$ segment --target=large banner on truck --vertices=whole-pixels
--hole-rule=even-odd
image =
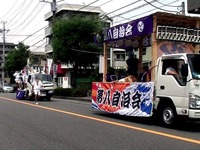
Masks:
[[[152,82],[147,82],[141,83],[143,82],[127,83],[121,83],[101,82],[93,82],[92,85],[92,106],[93,108],[108,112],[122,115],[135,116],[143,116],[147,117],[152,115],[153,105],[153,99],[154,83]]]

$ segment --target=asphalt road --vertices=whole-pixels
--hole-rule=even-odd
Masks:
[[[121,116],[109,114],[92,109],[90,102],[86,101],[54,99],[50,102],[46,101],[41,101],[37,106],[33,101],[19,100],[15,100],[15,94],[1,93],[0,98],[0,150],[162,150],[200,150],[200,123],[186,123],[174,128],[165,128],[158,125],[149,118],[137,118]]]

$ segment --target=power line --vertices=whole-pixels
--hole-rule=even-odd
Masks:
[[[100,0],[96,0],[84,6],[77,10],[77,11],[81,11],[80,10],[89,6],[92,4],[96,3],[96,2]]]
[[[35,7],[31,12],[32,13],[28,13],[30,14],[22,21],[24,22],[22,22],[17,26],[21,26],[31,15],[36,9],[39,5],[40,3],[39,1],[38,3]]]
[[[35,20],[33,19],[31,19],[34,18],[34,16],[36,16],[39,12],[36,14],[31,18],[32,17],[29,16],[34,14],[32,12],[36,13],[34,12],[36,11],[34,11],[37,7],[38,9],[39,3],[37,5],[24,21],[25,22],[21,22],[20,25],[19,25],[12,29],[14,32],[14,34],[16,34],[20,32],[21,33],[20,31],[24,30],[25,28],[29,27],[28,24],[33,21]],[[28,19],[30,20],[26,23],[27,18]],[[27,36],[30,37],[34,35],[29,35],[31,36]],[[40,9],[41,11],[42,6]],[[23,25],[25,23],[27,24]]]
[[[22,18],[22,17],[26,12],[33,2],[34,1],[30,1],[30,2],[24,9],[20,9],[22,10],[18,12],[11,20],[8,24],[9,24],[15,20],[15,19],[15,18],[19,17],[18,18]],[[13,25],[15,25],[19,20],[20,19],[16,19],[16,21],[9,26],[10,29]],[[19,16],[20,12],[22,14]]]
[[[30,35],[25,38],[22,42],[23,42],[36,33],[46,28],[48,26],[45,26],[40,29],[36,31]]]
[[[125,19],[115,22],[116,23],[117,23],[121,22],[125,20],[133,20],[130,18],[135,18],[144,14],[157,10],[156,8],[149,10],[142,13],[136,15],[135,13],[134,16],[130,16],[129,18],[122,17]],[[176,2],[178,1],[176,0],[174,1],[166,4],[166,5],[175,3]],[[166,6],[162,6],[160,8],[164,7]]]
[[[65,3],[73,10],[74,10],[72,6],[68,3]]]
[[[29,45],[35,41],[39,40],[38,39],[38,38],[42,38],[43,37],[44,38],[46,36],[42,35],[40,36],[32,36],[32,38],[28,41],[26,41],[26,44]]]
[[[13,4],[10,8],[0,19],[1,21],[7,14],[8,16],[8,14],[12,9],[13,11],[14,5],[15,7],[18,2],[18,0],[16,0],[14,4],[13,2]]]
[[[100,16],[101,18],[105,16],[120,10],[127,7],[132,5],[138,2],[140,2],[140,0],[137,0],[137,1],[124,6],[117,9],[108,13],[103,14],[105,15]]]
[[[37,46],[31,46],[35,48],[30,50],[33,51],[39,48],[43,48],[44,47],[46,43],[42,43],[41,45]]]
[[[102,4],[91,9],[89,11],[93,10],[98,7],[100,7],[114,0],[110,0]]]
[[[44,4],[42,5],[41,6],[36,12],[35,9],[31,12],[34,12],[36,14],[30,13],[30,14],[26,19],[30,18],[29,19],[29,21],[25,24],[24,25],[25,22],[26,20],[19,25],[13,29],[11,30],[16,30],[18,28],[22,28],[15,33],[17,33],[21,31],[27,27],[29,27],[27,26],[31,23],[30,22],[34,21],[32,18],[37,18],[35,17],[40,13],[43,8]],[[29,17],[32,15],[33,15],[31,19],[31,17]],[[24,24],[23,26],[20,25]],[[40,5],[36,6],[37,7]]]
[[[144,4],[139,6],[138,6],[134,8],[121,13],[110,17],[111,18],[115,18],[122,15],[132,12],[134,10],[136,10],[145,6],[149,4]],[[153,0],[149,3],[151,3],[155,2],[155,0]]]
[[[156,8],[163,11],[172,12],[176,12],[178,11],[174,11],[163,9],[152,4],[150,4],[152,3],[147,1],[147,0],[144,0],[144,1],[155,8]]]
[[[158,1],[156,2],[164,6],[171,7],[179,7],[181,5],[176,5],[176,6],[168,4],[165,4],[161,2]],[[176,0],[176,2],[180,1],[181,0]]]
[[[35,43],[30,46],[32,47],[34,46],[45,39],[45,37]]]
[[[13,17],[11,16],[15,15],[21,11],[21,8],[23,8],[24,4],[25,6],[26,0],[24,0],[18,8],[14,11],[13,12],[12,14],[5,19],[3,20],[8,20],[8,18]]]
[[[10,24],[10,22],[12,22],[14,20],[14,18],[16,18],[16,16],[18,16],[24,10],[23,8],[25,5],[26,4],[26,0],[25,0],[21,4],[17,9],[16,11],[13,12],[10,16],[6,18],[7,21],[9,21],[8,24]],[[12,20],[10,21],[10,20]],[[11,19],[10,19],[11,18]]]

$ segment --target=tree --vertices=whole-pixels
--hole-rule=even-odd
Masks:
[[[91,66],[98,61],[98,56],[100,52],[100,48],[94,43],[94,38],[95,34],[101,31],[100,21],[99,21],[97,17],[91,16],[87,16],[83,17],[79,16],[72,16],[67,19],[60,19],[55,22],[53,26],[53,57],[54,61],[60,61],[63,63],[68,63],[74,65],[72,66],[81,67]]]
[[[23,68],[27,63],[27,59],[29,58],[30,52],[28,49],[29,49],[29,46],[27,46],[20,42],[17,46],[18,47],[8,52],[8,54],[5,59],[5,69],[8,73],[9,77],[12,77],[14,72],[14,71],[18,70],[18,71],[23,69]]]
[[[56,20],[54,24],[53,25],[53,39],[52,43],[53,49],[53,58],[54,62],[60,61],[60,62],[68,64],[72,64],[74,72],[73,77],[76,79],[78,67],[93,67],[93,65],[97,63],[99,59],[98,59],[100,52],[103,48],[101,48],[95,44],[94,39],[94,38],[96,34],[101,32],[102,31],[100,22],[98,16],[83,16],[85,17],[78,15],[74,16],[69,16],[68,18]],[[76,83],[74,83],[75,88],[76,87]]]

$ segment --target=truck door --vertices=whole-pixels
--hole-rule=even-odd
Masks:
[[[161,60],[159,67],[158,65],[157,84],[156,86],[157,90],[157,95],[167,97],[181,97],[186,96],[186,82],[183,81],[181,75],[180,68],[181,70],[181,65],[184,64],[184,60],[182,59],[163,59],[165,60]],[[169,67],[174,69],[178,75],[172,74],[168,74],[166,73]]]

